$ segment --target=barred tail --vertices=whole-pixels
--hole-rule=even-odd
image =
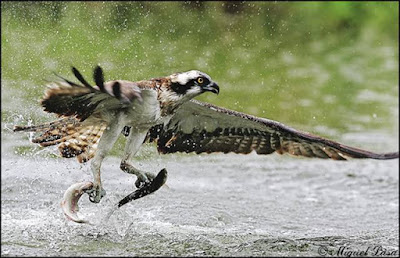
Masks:
[[[39,134],[32,139],[32,143],[37,143],[44,147],[59,144],[58,148],[62,156],[68,158],[77,157],[79,162],[82,163],[87,161],[94,157],[97,148],[97,144],[107,125],[104,123],[99,123],[95,125],[90,125],[82,124],[78,119],[69,117],[58,120],[52,122],[34,126],[14,126],[14,131],[18,131],[35,132]]]
[[[60,144],[58,148],[62,156],[68,158],[77,156],[79,162],[82,163],[86,162],[92,158],[93,158],[96,152],[98,143],[103,133],[107,126],[108,125],[104,123],[93,125],[89,125],[81,128],[75,133],[69,137],[64,141]]]

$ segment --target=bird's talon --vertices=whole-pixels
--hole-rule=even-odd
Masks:
[[[152,173],[148,172],[147,172],[145,173],[147,177],[149,180],[149,181],[153,181],[153,179],[157,176]]]
[[[106,195],[106,191],[103,189],[99,190],[94,187],[93,188],[85,191],[89,196],[89,201],[93,203],[99,203],[102,198]]]
[[[137,189],[139,189],[146,186],[147,185],[151,184],[151,183],[154,179],[156,176],[152,173],[146,172],[139,176],[138,177],[136,181],[135,180],[135,185]]]
[[[100,200],[96,201],[96,195],[95,193],[97,192],[93,191],[88,193],[89,197],[89,201],[93,203],[98,203],[99,201]]]
[[[89,201],[93,203],[95,203],[94,196],[89,195]]]
[[[143,186],[145,182],[141,180],[138,178],[135,182],[136,189],[137,187],[138,189],[142,187]]]
[[[102,187],[101,192],[101,198],[102,198],[106,196],[106,192]]]
[[[165,184],[167,177],[167,172],[165,168],[164,168],[152,179],[146,182],[142,182],[141,187],[121,200],[118,204],[118,208],[129,202],[133,200],[138,199],[154,192],[158,190],[161,186]]]

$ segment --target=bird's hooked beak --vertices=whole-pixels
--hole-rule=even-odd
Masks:
[[[211,83],[207,85],[202,87],[203,92],[208,91],[209,91],[218,95],[220,90],[218,85],[216,84],[218,83],[212,82]]]

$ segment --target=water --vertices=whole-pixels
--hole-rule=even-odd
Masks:
[[[130,203],[115,211],[107,221],[106,215],[120,199],[133,190],[135,178],[119,170],[119,158],[107,158],[103,166],[103,183],[108,195],[98,204],[91,204],[85,194],[80,201],[80,214],[93,224],[77,224],[66,220],[60,208],[60,202],[65,190],[73,183],[92,179],[88,165],[81,166],[73,160],[43,158],[38,155],[21,157],[10,152],[2,156],[2,255],[68,256],[73,255],[186,255],[235,255],[239,256],[258,255],[318,255],[318,250],[326,247],[331,252],[337,252],[342,245],[355,250],[363,250],[369,247],[381,246],[389,250],[398,250],[398,161],[355,160],[343,162],[291,158],[274,154],[268,156],[224,154],[202,155],[153,156],[153,160],[140,161],[141,168],[156,172],[165,166],[169,172],[168,184],[155,193]],[[21,141],[14,138],[14,143]],[[388,144],[391,139],[384,139]]]

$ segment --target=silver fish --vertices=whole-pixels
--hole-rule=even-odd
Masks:
[[[78,202],[81,197],[86,191],[91,189],[93,187],[93,183],[91,182],[82,182],[71,185],[65,192],[61,204],[61,206],[63,211],[65,215],[68,219],[78,223],[87,223],[89,222],[80,218],[79,217],[77,213],[79,211]]]

